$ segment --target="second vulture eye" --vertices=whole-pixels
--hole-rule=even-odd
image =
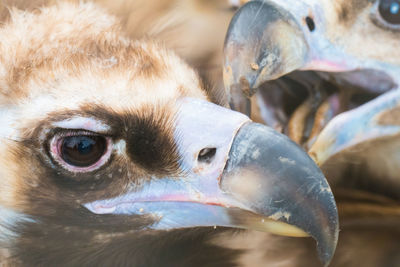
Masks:
[[[68,132],[63,134],[57,135],[53,138],[50,144],[50,149],[52,157],[63,167],[72,172],[88,172],[96,169],[102,166],[108,159],[111,153],[111,142],[110,138],[92,133],[82,132]]]
[[[386,23],[396,25],[400,25],[400,0],[380,0],[379,3],[378,10],[381,17]]]

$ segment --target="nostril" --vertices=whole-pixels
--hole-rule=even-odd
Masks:
[[[311,33],[312,32],[315,30],[315,25],[314,21],[311,17],[307,16],[305,20],[308,27]]]
[[[198,161],[202,163],[205,163],[210,164],[213,159],[216,153],[216,148],[205,148],[201,150],[198,155]]]

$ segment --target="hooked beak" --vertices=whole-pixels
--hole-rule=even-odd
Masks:
[[[197,99],[185,98],[181,100],[175,131],[175,137],[181,159],[180,166],[183,171],[181,176],[173,177],[154,178],[116,198],[96,201],[84,205],[93,213],[102,214],[149,215],[154,216],[154,223],[149,228],[156,229],[169,229],[190,227],[219,226],[250,229],[291,236],[312,236],[317,242],[318,252],[323,263],[328,264],[335,250],[338,236],[338,216],[335,202],[327,181],[317,166],[305,152],[285,136],[265,126],[253,123],[243,114]]]
[[[302,67],[308,59],[308,46],[301,28],[297,21],[290,12],[270,1],[260,1],[256,0],[249,2],[239,9],[231,21],[226,37],[224,47],[224,71],[223,69],[225,88],[230,92],[231,98],[231,107],[236,110],[249,115],[249,106],[247,98],[254,94],[259,86],[266,81],[276,79],[284,75]]]

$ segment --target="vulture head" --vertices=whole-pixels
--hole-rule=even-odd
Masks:
[[[398,48],[400,33],[400,2],[396,0],[323,0],[256,0],[249,2],[240,8],[232,20],[225,40],[224,81],[230,95],[232,107],[245,113],[254,112],[265,123],[281,130],[304,147],[322,168],[333,186],[353,186],[400,199],[400,183],[399,155],[400,141],[400,53]],[[255,94],[253,101],[248,98]]]
[[[115,18],[90,3],[73,4],[59,3],[30,12],[13,9],[0,27],[0,103],[1,107],[0,152],[0,261],[5,264],[31,266],[232,266],[240,255],[248,252],[219,246],[217,240],[246,233],[229,230],[233,228],[263,231],[292,236],[312,236],[317,242],[317,249],[323,263],[328,263],[335,249],[338,231],[337,211],[332,193],[322,173],[304,151],[286,137],[265,126],[251,122],[247,116],[223,107],[223,95],[205,87],[191,68],[171,52],[148,40],[132,41],[125,36]]]

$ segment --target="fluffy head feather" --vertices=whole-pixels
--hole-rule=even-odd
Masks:
[[[0,205],[3,217],[0,222],[2,254],[15,256],[20,261],[31,264],[43,264],[58,263],[62,255],[71,255],[78,250],[76,245],[93,244],[82,250],[90,254],[123,240],[117,235],[132,227],[140,227],[149,222],[146,218],[129,218],[98,217],[79,206],[86,201],[113,196],[126,190],[127,180],[134,180],[138,185],[144,176],[179,172],[170,129],[174,122],[174,103],[179,97],[188,96],[212,101],[212,95],[206,90],[194,71],[173,53],[150,41],[131,41],[123,33],[117,20],[92,3],[71,4],[59,3],[55,5],[28,12],[12,8],[0,31],[0,99],[2,128],[0,132],[0,177]],[[68,173],[50,159],[46,145],[48,139],[57,129],[57,123],[73,118],[82,118],[96,122],[94,126],[105,124],[106,134],[116,139],[126,140],[125,146],[114,148],[112,166],[90,175]],[[84,258],[74,255],[65,264],[101,262],[107,258],[107,253],[95,260]],[[144,246],[159,239],[145,233],[137,241],[127,241]],[[74,237],[77,241],[61,249],[59,241]],[[113,254],[115,263],[122,262],[134,252],[121,255]],[[52,241],[40,245],[36,244],[43,236]],[[145,258],[136,255],[137,263],[146,262]],[[145,147],[138,146],[137,140],[149,145]],[[104,220],[108,221],[109,230],[104,230]],[[161,155],[156,166],[152,159]],[[126,179],[114,179],[117,175]],[[118,237],[112,240],[108,236]],[[140,249],[135,253],[144,253]],[[113,227],[118,224],[118,231]]]

